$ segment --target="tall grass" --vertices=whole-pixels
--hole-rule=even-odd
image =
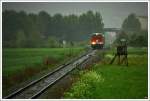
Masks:
[[[128,67],[124,65],[118,65],[115,63],[111,65],[108,64],[112,57],[108,57],[107,54],[111,55],[110,52],[110,51],[105,53],[105,57],[106,56],[103,61],[101,61],[95,65],[90,68],[92,68],[91,70],[81,74],[80,78],[82,78],[77,82],[75,83],[69,91],[65,92],[64,97],[65,98],[83,98],[102,99],[143,99],[148,97],[148,57],[145,51],[147,51],[142,49],[137,52],[137,50],[132,49],[132,51],[129,51],[129,58],[128,56],[129,65]]]
[[[2,53],[3,53],[2,57],[3,61],[2,67],[2,71],[3,89],[5,90],[21,82],[25,81],[35,75],[43,71],[43,70],[54,69],[55,66],[64,62],[65,62],[71,58],[72,58],[85,51],[84,50],[83,48],[12,48],[6,49],[4,48]]]
[[[76,55],[81,51],[83,51],[83,49],[81,48],[75,48],[71,50],[74,52],[70,53],[70,49],[68,48],[54,48],[50,49],[46,48],[47,49],[43,48],[30,48],[32,49],[26,48],[21,48],[19,49],[3,49],[3,57],[2,55],[3,61],[3,75],[9,74],[8,73],[9,71],[13,71],[11,73],[15,72],[17,70],[23,70],[25,68],[36,65],[42,64],[45,58],[49,58],[53,61],[59,62],[63,60],[68,57],[69,57],[69,55],[70,54],[71,54],[70,56],[75,56]]]

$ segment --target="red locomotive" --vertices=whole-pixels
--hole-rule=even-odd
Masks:
[[[104,46],[104,35],[101,33],[93,33],[92,37],[91,38],[91,47],[94,49],[102,49]]]

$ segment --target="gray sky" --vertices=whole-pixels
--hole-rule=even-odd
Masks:
[[[121,27],[121,25],[123,21],[130,13],[134,13],[139,16],[148,16],[148,3],[146,2],[125,2],[127,3],[121,2],[84,2],[47,2],[44,3],[40,2],[4,2],[3,3],[2,7],[3,11],[7,9],[12,9],[16,11],[20,11],[23,10],[27,12],[28,13],[35,13],[37,14],[38,12],[43,10],[47,12],[51,15],[53,15],[57,13],[60,13],[64,15],[74,14],[78,14],[79,15],[86,12],[86,11],[91,10],[95,12],[96,11],[100,12],[102,16],[105,27],[117,27],[115,28]]]

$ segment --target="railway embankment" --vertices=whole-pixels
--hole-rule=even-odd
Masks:
[[[93,66],[91,66],[91,68],[89,71],[81,72],[78,81],[72,85],[72,87],[64,93],[64,97],[62,98],[73,99],[71,98],[82,99],[147,99],[148,97],[148,55],[147,48],[129,48],[128,51],[128,60],[129,64],[127,67],[125,64],[119,65],[117,63],[118,61],[116,60],[111,66],[109,63],[113,57],[113,55],[114,51],[112,50],[106,52],[105,54],[105,58]]]

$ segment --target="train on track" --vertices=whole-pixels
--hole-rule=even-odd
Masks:
[[[93,33],[91,37],[90,43],[93,50],[94,49],[103,49],[105,41],[104,35],[101,33]]]

